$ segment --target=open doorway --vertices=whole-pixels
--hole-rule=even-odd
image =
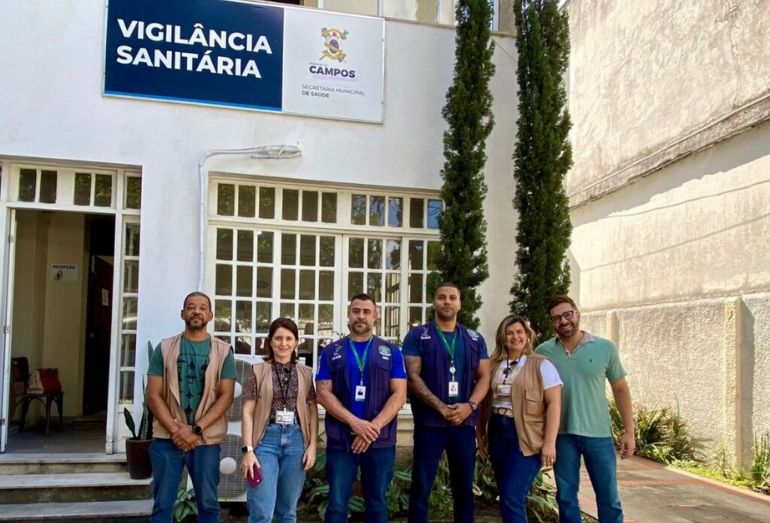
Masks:
[[[22,406],[12,392],[9,413],[9,428],[7,452],[104,452],[108,397],[114,264],[115,216],[60,211],[18,210],[16,214],[16,232],[13,246],[15,262],[11,280],[13,284],[12,337],[10,352],[14,362],[25,357],[30,373],[39,368],[56,368],[63,392],[63,424],[60,429],[55,405],[51,409],[50,432],[46,435],[46,411],[42,402],[32,401],[26,414],[22,431]],[[23,383],[12,383],[12,391],[23,390]]]

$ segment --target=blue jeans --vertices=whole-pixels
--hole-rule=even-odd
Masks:
[[[305,447],[300,425],[286,425],[270,424],[267,428],[264,437],[254,452],[260,464],[263,477],[263,481],[255,487],[248,486],[247,501],[249,514],[248,523],[271,523],[275,514],[275,521],[287,523],[296,521],[296,508],[305,481],[305,472],[302,463]]]
[[[412,481],[411,487],[408,520],[411,523],[428,523],[429,496],[435,480],[441,455],[446,451],[448,461],[453,501],[454,523],[474,523],[474,505],[473,484],[475,471],[476,453],[475,427],[464,425],[453,427],[434,427],[415,425],[414,437]]]
[[[386,494],[392,480],[395,457],[395,446],[379,448],[370,448],[362,454],[355,454],[349,450],[327,448],[326,461],[326,475],[329,486],[329,501],[325,515],[325,523],[348,523],[348,505],[359,466],[361,470],[361,482],[365,507],[364,519],[368,523],[385,523],[389,522]]]
[[[492,414],[488,427],[490,460],[494,471],[500,496],[501,515],[504,523],[527,523],[526,501],[532,484],[540,468],[541,463],[540,454],[524,456],[520,448],[514,419],[496,414]]]
[[[603,523],[623,523],[623,515],[617,488],[616,457],[614,444],[611,437],[588,437],[569,434],[559,434],[556,443],[556,459],[554,467],[560,516],[561,523],[581,523],[581,516],[578,501],[580,459],[582,454],[596,497],[599,521]]]
[[[173,512],[181,479],[183,467],[186,466],[194,487],[199,523],[219,523],[218,487],[220,476],[219,468],[220,456],[220,445],[202,445],[188,452],[182,452],[170,439],[154,438],[150,446],[150,457],[152,465],[154,505],[150,523],[171,523],[174,519]]]

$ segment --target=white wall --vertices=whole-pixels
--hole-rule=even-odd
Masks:
[[[207,169],[307,180],[438,189],[443,156],[441,110],[452,73],[454,38],[453,29],[386,21],[385,124],[379,125],[345,122],[228,109],[104,97],[101,93],[104,52],[104,1],[96,0],[45,2],[41,0],[0,0],[4,24],[0,36],[5,81],[0,84],[0,155],[62,159],[138,166],[143,176],[142,227],[138,346],[171,334],[181,327],[178,317],[181,297],[196,286],[198,250],[198,199],[197,160],[207,151],[267,144],[296,144],[304,151],[301,159],[285,161],[211,160]],[[497,36],[496,73],[493,86],[496,127],[488,141],[486,169],[490,192],[486,207],[491,277],[483,286],[482,331],[490,335],[509,302],[507,291],[513,276],[514,231],[512,167],[515,115],[515,58],[512,38]],[[144,366],[144,351],[139,350],[139,367]]]

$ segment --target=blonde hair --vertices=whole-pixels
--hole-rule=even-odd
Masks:
[[[495,340],[496,342],[495,348],[491,356],[491,362],[498,362],[507,357],[507,350],[505,346],[506,340],[506,330],[511,324],[520,323],[523,327],[528,337],[528,341],[523,353],[530,354],[533,350],[536,334],[525,317],[515,314],[511,314],[502,320],[498,327]]]

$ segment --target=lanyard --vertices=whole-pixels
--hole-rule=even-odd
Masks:
[[[438,325],[436,323],[435,327],[439,337],[450,358],[450,367],[454,367],[455,355],[455,345],[457,337],[457,329],[453,332],[451,340],[451,345],[447,340],[444,334]]]
[[[363,356],[359,356],[359,355],[352,340],[348,338],[350,348],[353,354],[358,368],[360,373],[360,385],[363,385],[364,368],[367,358],[370,346],[375,336],[371,336],[365,347],[364,351]]]
[[[511,362],[510,360],[506,358],[506,361],[507,365],[503,372],[504,376],[503,384],[507,384],[507,380],[509,377],[512,371]],[[517,367],[519,362],[520,358],[514,361],[513,362],[513,368]]]
[[[282,375],[287,376],[286,380],[285,378],[279,374],[277,366],[273,364],[273,369],[275,376],[278,380],[279,385],[281,392],[283,403],[283,410],[287,410],[287,395],[290,387],[291,379],[291,374],[294,366],[292,364],[288,369],[288,374],[286,371],[286,367],[282,367]]]

